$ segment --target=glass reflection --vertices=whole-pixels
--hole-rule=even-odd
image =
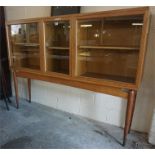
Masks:
[[[77,24],[78,24],[77,42],[78,56],[77,76],[82,76],[101,79],[114,80],[123,82],[134,83],[136,75],[138,62],[138,58],[140,46],[141,34],[143,26],[143,15],[138,15],[136,16],[132,16],[110,17],[102,18],[87,20],[79,20]]]
[[[40,68],[40,53],[39,35],[38,24],[36,23],[30,23],[28,24],[22,24],[12,25],[10,26],[11,38],[11,42],[13,54],[13,66],[15,66],[17,68],[23,67],[21,68],[35,69],[39,70]]]
[[[69,21],[50,21],[45,24],[46,44],[46,67],[47,71],[61,73],[65,74],[69,74],[69,49],[70,31],[70,25]]]

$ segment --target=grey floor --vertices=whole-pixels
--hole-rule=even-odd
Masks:
[[[133,131],[129,134],[127,143],[125,147],[121,146],[123,131],[122,129],[117,127],[106,124],[100,123],[77,116],[67,113],[35,103],[29,103],[24,100],[20,100],[20,109],[16,110],[14,100],[13,98],[12,101],[13,103],[9,105],[10,107],[10,111],[7,111],[3,102],[0,100],[0,148],[29,148],[27,149],[34,148],[38,148],[61,149],[67,149],[78,148],[82,149],[89,148],[95,149],[100,148],[100,149],[109,148],[117,148],[115,149],[124,148],[155,148],[155,147],[147,143],[147,135],[145,134],[134,132]]]

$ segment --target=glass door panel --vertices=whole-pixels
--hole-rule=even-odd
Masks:
[[[40,68],[40,53],[39,34],[39,30],[38,23],[31,23],[27,24],[22,24],[12,25],[10,26],[11,34],[11,40],[13,59],[13,65],[16,67],[20,67],[39,70]]]
[[[79,21],[78,24],[78,44],[81,46],[91,46],[95,45],[94,46],[102,44],[101,43],[101,32],[102,24],[103,24],[102,20],[98,19],[93,19],[95,20],[89,20]]]
[[[70,30],[70,25],[69,21],[49,21],[51,22],[46,22],[45,26],[46,40],[46,67],[47,71],[61,73],[65,74],[69,74],[69,48]]]
[[[78,20],[77,52],[78,50],[77,57],[77,65],[76,72],[77,76],[82,76],[94,78],[111,80],[125,82],[130,83],[134,83],[136,78],[137,68],[138,62],[138,58],[140,47],[141,34],[143,25],[143,15],[138,15],[136,16],[110,17],[101,19],[83,20]]]

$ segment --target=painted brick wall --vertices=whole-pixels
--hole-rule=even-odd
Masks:
[[[152,69],[153,74],[152,77],[153,77],[151,82],[153,87],[152,93],[153,93],[152,99],[152,103],[154,106],[154,107],[151,108],[154,109],[152,115],[151,124],[149,134],[149,142],[155,145],[155,70],[154,68],[155,64],[155,7],[151,7],[151,17],[152,15],[151,19],[150,30],[150,34],[149,47],[151,51],[153,51],[152,57],[153,61],[152,66],[150,66]]]
[[[149,134],[149,141],[150,143],[155,145],[155,108],[154,110],[154,114],[153,115],[152,122]]]

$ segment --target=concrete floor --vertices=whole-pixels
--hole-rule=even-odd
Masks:
[[[29,103],[24,100],[20,100],[20,109],[17,110],[14,106],[15,102],[13,98],[12,100],[13,103],[9,105],[10,107],[10,111],[7,111],[3,102],[0,100],[0,148],[34,148],[63,149],[69,149],[73,148],[78,149],[78,148],[83,149],[89,148],[98,149],[98,148],[102,149],[107,148],[111,149],[116,148],[114,149],[131,148],[155,148],[155,147],[147,143],[147,135],[142,133],[134,132],[133,131],[129,134],[127,143],[125,147],[121,146],[123,131],[122,129],[111,125],[100,123],[77,116],[51,108],[41,105],[37,103]]]

